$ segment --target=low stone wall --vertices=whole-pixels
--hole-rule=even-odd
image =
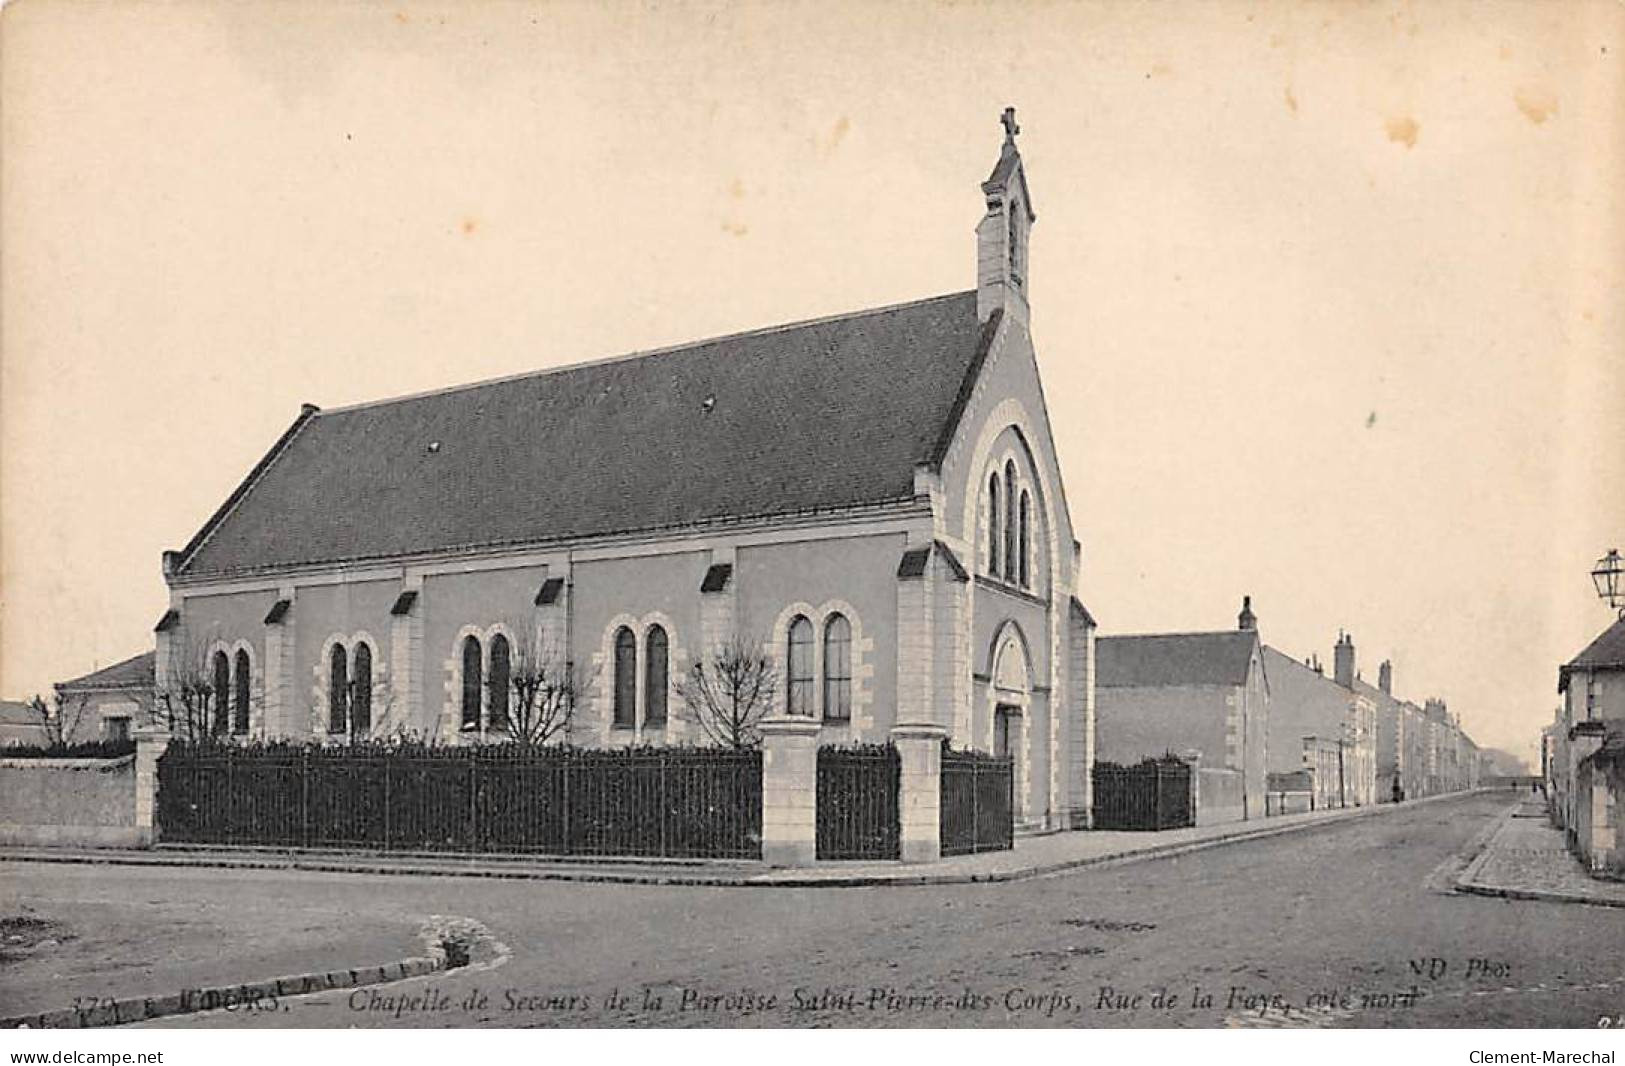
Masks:
[[[1277,790],[1266,793],[1266,813],[1271,816],[1307,812],[1315,809],[1312,792],[1306,790],[1294,791],[1283,791]]]
[[[137,826],[135,755],[116,759],[0,759],[0,844],[25,845],[126,847],[142,844],[142,835]]]
[[[1243,776],[1240,771],[1213,767],[1198,767],[1196,815],[1196,826],[1242,821],[1245,816],[1243,789]]]

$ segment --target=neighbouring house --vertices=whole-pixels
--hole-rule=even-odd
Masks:
[[[1325,675],[1312,666],[1267,645],[1263,650],[1265,668],[1270,681],[1268,767],[1271,775],[1294,775],[1303,770],[1312,771],[1305,781],[1310,804],[1314,809],[1367,805],[1377,801],[1377,702],[1368,694]],[[1343,656],[1348,656],[1348,676],[1353,679],[1353,644],[1342,634],[1336,647],[1340,679]],[[1284,783],[1272,783],[1271,792],[1286,791]]]
[[[0,701],[0,748],[24,746],[43,746],[49,742],[49,731],[33,707],[23,701]]]
[[[1608,788],[1610,781],[1618,782],[1617,754],[1593,758],[1615,734],[1625,733],[1625,615],[1623,615],[1559,670],[1558,691],[1564,697],[1551,730],[1548,758],[1548,797],[1554,821],[1564,830],[1571,847],[1584,858],[1614,848],[1609,835],[1619,819],[1618,805],[1624,797]]]
[[[1257,631],[1244,622],[1251,611],[1243,610],[1243,627],[1230,631],[1098,637],[1096,644],[1096,759],[1125,766],[1171,753],[1193,759],[1198,766],[1198,823],[1261,817],[1265,814],[1268,718],[1272,693]]]
[[[1010,112],[998,161],[979,190],[974,289],[434,392],[325,410],[308,405],[186,546],[163,557],[170,602],[157,627],[156,691],[164,698],[196,676],[223,694],[220,728],[238,736],[347,740],[401,732],[458,744],[501,738],[509,724],[509,682],[521,656],[549,656],[581,673],[575,717],[559,738],[580,745],[692,744],[705,738],[683,707],[679,684],[693,666],[736,637],[762,649],[775,667],[770,711],[819,722],[819,744],[883,741],[900,725],[936,727],[955,745],[1013,757],[1017,823],[1035,828],[1087,825],[1093,752],[1094,621],[1077,597],[1080,561],[1030,331],[1028,240],[1036,218]],[[1254,647],[1215,674],[1213,764],[1262,767],[1262,673]]]
[[[100,740],[129,740],[135,727],[150,721],[155,685],[155,652],[148,651],[83,676],[54,684],[57,713],[63,716],[63,739],[70,743]]]
[[[1578,761],[1573,794],[1577,797],[1573,838],[1579,858],[1594,876],[1625,880],[1625,727],[1621,720],[1613,720],[1601,746]]]

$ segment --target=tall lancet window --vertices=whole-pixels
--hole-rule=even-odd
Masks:
[[[372,654],[370,646],[362,641],[355,647],[353,677],[351,683],[350,716],[350,730],[354,736],[363,737],[370,735],[372,725],[371,714],[372,692]]]
[[[233,679],[233,709],[232,732],[236,734],[246,734],[249,730],[250,717],[251,667],[247,650],[238,649],[235,659],[235,675]]]
[[[989,477],[988,494],[988,552],[987,565],[988,573],[994,576],[999,574],[1001,531],[1000,480],[996,472]]]
[[[649,629],[645,641],[645,726],[652,728],[663,728],[667,723],[668,673],[668,637],[663,627],[655,625]]]
[[[211,725],[212,733],[223,734],[227,732],[228,724],[228,710],[231,691],[230,684],[230,664],[225,651],[216,651],[213,660],[213,717]]]
[[[466,730],[478,730],[481,725],[483,669],[483,652],[479,638],[469,634],[464,640],[462,648],[461,705],[461,729]]]
[[[492,637],[490,644],[490,660],[488,682],[488,729],[507,734],[509,728],[510,689],[512,685],[512,652],[508,637],[499,633]]]
[[[342,734],[347,730],[349,714],[348,656],[345,647],[337,642],[331,648],[329,659],[329,733]]]
[[[614,639],[613,660],[614,681],[613,694],[613,726],[619,728],[634,728],[636,724],[636,695],[637,673],[636,658],[637,640],[631,629],[623,626],[617,632]]]
[[[1005,468],[1005,483],[1004,487],[1007,512],[1003,526],[1004,577],[1007,581],[1015,582],[1017,578],[1017,547],[1016,542],[1017,528],[1016,468],[1013,461],[1007,461]]]
[[[1023,588],[1031,588],[1031,509],[1029,493],[1025,490],[1020,494],[1019,509],[1019,581]]]
[[[814,690],[813,661],[813,643],[814,637],[812,623],[804,616],[798,615],[792,621],[788,629],[787,713],[796,716],[811,716],[813,712]]]

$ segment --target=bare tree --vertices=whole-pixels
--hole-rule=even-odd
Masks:
[[[64,694],[58,690],[54,704],[48,704],[38,693],[27,700],[27,706],[37,719],[46,738],[46,746],[59,747],[73,742],[89,705],[89,695],[85,693]]]
[[[526,747],[538,747],[567,734],[580,700],[590,697],[594,679],[584,675],[563,653],[534,626],[526,623],[509,623],[508,630],[520,635],[510,642],[506,716],[490,721],[490,731]]]
[[[770,709],[778,672],[762,641],[735,632],[692,663],[675,686],[689,719],[697,724],[712,742],[725,747],[743,749],[756,746],[760,740],[758,724]]]
[[[187,641],[170,656],[165,684],[155,689],[151,714],[156,724],[166,727],[172,735],[193,742],[212,735],[223,735],[231,731],[232,694],[229,683],[222,687],[217,682],[209,644],[200,641]]]

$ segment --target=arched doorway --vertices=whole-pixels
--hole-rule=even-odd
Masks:
[[[1018,822],[1027,815],[1028,808],[1029,741],[1032,704],[1032,667],[1024,635],[1015,621],[1008,621],[999,628],[993,644],[989,674],[986,749],[996,755],[1012,757],[1013,766],[1014,812]]]

